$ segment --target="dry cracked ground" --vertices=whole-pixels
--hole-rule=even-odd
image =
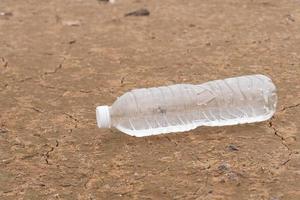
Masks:
[[[158,1],[136,0],[119,0],[115,4],[94,0],[0,0],[0,199],[9,200],[22,199],[26,200],[57,199],[169,199],[300,200],[300,67],[300,0],[172,0]],[[105,104],[110,104],[121,94],[131,89],[180,83],[200,83],[210,80],[255,73],[266,74],[272,78],[278,89],[279,102],[277,112],[272,120],[260,123],[215,128],[201,127],[189,132],[142,138],[131,137],[114,130],[97,130],[95,120],[95,106]],[[124,16],[124,14],[146,7],[150,12],[149,16]]]

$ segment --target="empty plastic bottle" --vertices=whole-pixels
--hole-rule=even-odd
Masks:
[[[114,127],[123,132],[130,135],[139,137],[159,134],[163,133],[187,131],[195,128],[199,126],[219,126],[240,124],[263,121],[271,118],[275,111],[277,101],[276,88],[271,79],[263,75],[251,75],[212,81],[198,85],[182,84],[144,89],[136,89],[126,93],[117,99],[112,106],[100,106],[96,108],[96,114],[98,127],[103,128],[107,128]]]

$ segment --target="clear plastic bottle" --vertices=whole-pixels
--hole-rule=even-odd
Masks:
[[[117,99],[111,107],[107,106],[99,106],[96,110],[97,123],[99,128],[107,128],[114,127],[127,134],[138,137],[154,135],[164,133],[188,131],[199,126],[219,126],[258,122],[271,118],[275,111],[277,101],[276,88],[271,79],[263,75],[250,75],[207,82],[199,85],[181,84],[143,89],[136,89],[126,93]]]

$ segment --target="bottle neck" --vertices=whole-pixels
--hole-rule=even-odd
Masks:
[[[96,109],[96,114],[97,124],[99,128],[109,128],[111,127],[111,123],[110,108],[109,106],[98,106]]]

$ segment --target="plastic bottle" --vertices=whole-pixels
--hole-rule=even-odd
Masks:
[[[154,135],[163,133],[187,131],[195,128],[199,126],[219,126],[258,122],[271,118],[275,111],[277,101],[276,88],[271,79],[263,75],[250,75],[207,82],[199,85],[182,84],[144,89],[135,89],[124,94],[115,101],[112,106],[97,106],[96,111],[97,123],[99,128],[107,128],[114,127],[127,134],[138,137]]]

